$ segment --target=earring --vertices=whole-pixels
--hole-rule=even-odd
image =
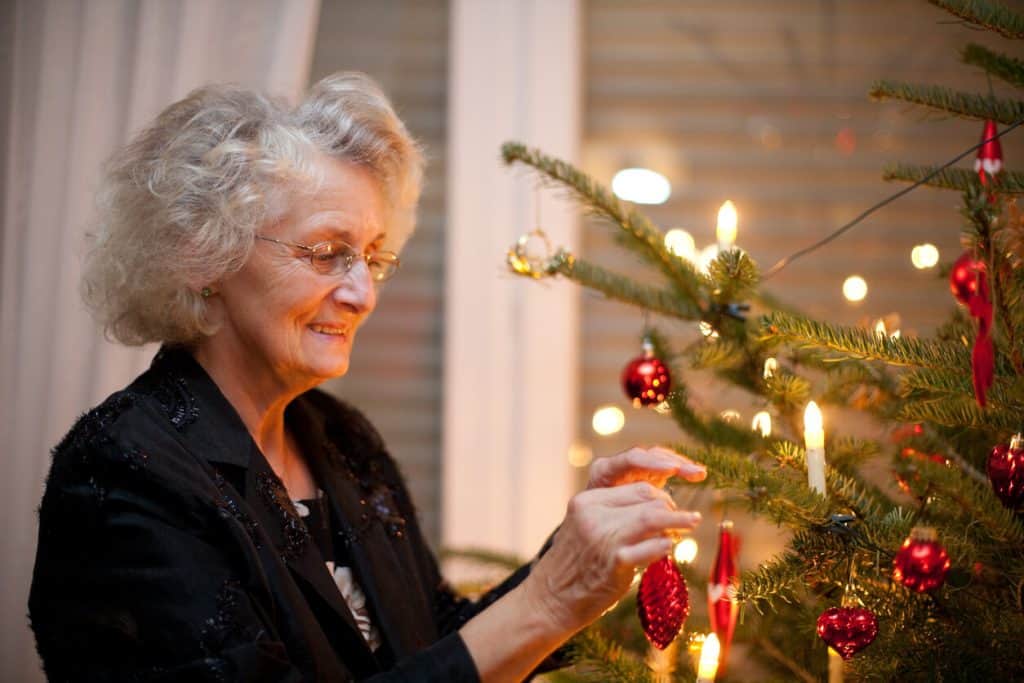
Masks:
[[[201,296],[205,299],[210,297],[213,293],[212,289],[207,286],[202,288],[201,292]]]

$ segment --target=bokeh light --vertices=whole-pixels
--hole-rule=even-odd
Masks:
[[[640,168],[628,168],[617,171],[612,181],[612,190],[619,199],[641,204],[663,204],[671,194],[671,186],[667,178],[659,173],[648,169]]]
[[[594,431],[599,435],[606,436],[614,434],[621,431],[625,423],[625,416],[622,410],[616,406],[612,405],[608,405],[597,408],[594,413],[592,419],[592,426]]]
[[[866,297],[868,288],[866,281],[860,275],[854,275],[847,278],[844,282],[842,288],[843,294],[846,299],[851,302],[857,302],[861,301]]]

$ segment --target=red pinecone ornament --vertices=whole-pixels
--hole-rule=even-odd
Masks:
[[[987,473],[994,492],[1006,507],[1013,509],[1020,507],[1024,501],[1024,436],[1018,434],[1011,439],[1010,444],[999,444],[993,448],[987,463]]]
[[[669,393],[671,382],[668,370],[664,363],[653,355],[653,347],[649,341],[645,340],[643,345],[644,353],[630,361],[623,371],[622,376],[623,388],[635,407],[656,405],[664,401]]]
[[[871,643],[877,635],[878,629],[877,617],[868,609],[861,607],[833,607],[824,611],[819,617],[817,623],[817,634],[845,660],[849,660],[855,654]]]
[[[909,537],[905,540],[893,561],[893,578],[909,588],[918,592],[925,592],[937,588],[943,584],[950,568],[950,559],[945,549],[938,543],[935,529],[928,527],[918,527],[913,529]]]
[[[665,649],[677,636],[681,630],[690,610],[688,591],[686,583],[673,558],[665,557],[649,565],[643,573],[639,586],[637,598],[639,618],[645,634],[650,642],[658,649]]]

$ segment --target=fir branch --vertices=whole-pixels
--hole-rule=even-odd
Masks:
[[[958,398],[954,397],[940,400],[922,401],[924,400],[908,401],[897,410],[897,419],[906,422],[929,422],[955,428],[973,428],[998,431],[1004,433],[1017,429],[1020,423],[1020,414],[990,404],[984,409],[980,408],[973,398]]]
[[[956,168],[947,168],[939,170],[935,167],[904,164],[894,164],[886,167],[883,173],[883,180],[891,181],[918,182],[932,174],[935,175],[923,183],[934,188],[964,191],[972,188],[981,189],[981,184],[978,174],[972,171]],[[1007,194],[1024,194],[1024,173],[1004,171],[997,177],[998,192]]]
[[[697,461],[706,465],[708,470],[708,482],[719,488],[727,488],[740,492],[752,512],[765,514],[778,524],[798,529],[822,522],[830,508],[828,501],[807,486],[805,473],[797,480],[783,475],[783,470],[768,471],[759,467],[747,457],[734,451],[713,447],[702,449],[684,449]]]
[[[632,238],[627,245],[635,247],[640,255],[657,268],[675,285],[692,306],[699,307],[701,298],[700,280],[691,263],[670,252],[664,243],[664,235],[643,214],[636,210],[627,211],[621,202],[599,183],[567,162],[550,157],[535,149],[530,149],[518,142],[506,142],[502,147],[502,153],[505,163],[510,164],[518,161],[535,169],[550,181],[568,189],[577,200],[590,211],[609,220]]]
[[[979,44],[971,43],[964,48],[961,54],[962,60],[967,64],[980,67],[990,74],[1001,79],[1018,88],[1024,88],[1024,61],[995,52]]]
[[[786,372],[779,372],[765,382],[765,390],[771,403],[777,407],[780,412],[788,414],[803,409],[810,397],[811,385],[807,380],[799,376]]]
[[[754,636],[753,641],[767,656],[781,665],[789,672],[805,683],[815,683],[819,680],[806,669],[800,665],[767,638],[763,636]]]
[[[1024,38],[1024,18],[1001,3],[988,0],[929,0],[930,3],[972,24],[989,29],[1009,38]]]
[[[918,473],[923,485],[930,486],[942,496],[948,497],[954,504],[949,509],[961,516],[965,525],[973,525],[977,522],[987,529],[993,541],[1000,544],[1011,544],[1017,548],[1024,540],[1024,526],[1014,513],[1003,506],[993,493],[988,485],[963,476],[959,471],[924,459],[918,465]]]
[[[837,352],[844,358],[882,361],[890,365],[938,368],[963,368],[966,372],[970,367],[970,355],[968,350],[961,346],[922,339],[881,337],[873,332],[864,329],[831,325],[799,316],[776,312],[766,317],[762,322],[762,338],[808,347],[824,348]]]
[[[741,367],[746,363],[745,348],[734,341],[722,338],[715,340],[702,340],[694,345],[690,353],[690,364],[693,369],[736,369]]]
[[[625,651],[618,645],[611,642],[600,633],[597,628],[589,627],[573,638],[566,647],[569,658],[577,665],[595,669],[595,677],[591,680],[608,681],[633,681],[655,683],[650,670],[644,663]]]
[[[1009,126],[1024,118],[1024,103],[1017,100],[1006,100],[984,95],[953,90],[945,87],[925,84],[911,84],[885,80],[875,82],[868,94],[875,100],[896,99],[932,108],[942,112],[966,118],[983,120],[991,119]]]
[[[708,265],[708,276],[713,284],[714,299],[716,303],[725,304],[740,302],[746,300],[756,288],[759,280],[759,272],[755,263],[743,250],[733,248],[722,252]]]
[[[688,298],[680,297],[678,293],[641,284],[623,275],[610,272],[599,266],[579,259],[564,251],[558,251],[553,260],[552,272],[561,274],[583,286],[603,293],[609,298],[637,306],[672,317],[687,320],[700,320],[703,315],[702,310]]]

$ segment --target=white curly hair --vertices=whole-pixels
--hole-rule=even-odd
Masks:
[[[422,178],[424,157],[378,85],[364,73],[342,72],[319,81],[297,107],[235,85],[208,85],[171,105],[109,161],[99,194],[99,218],[86,254],[82,280],[83,299],[108,336],[128,345],[156,342],[189,345],[216,330],[208,319],[202,288],[238,270],[246,262],[256,234],[265,223],[284,215],[292,198],[311,192],[319,181],[311,163],[317,154],[362,165],[380,182],[389,208],[388,228],[383,248],[398,252],[413,231]]]

